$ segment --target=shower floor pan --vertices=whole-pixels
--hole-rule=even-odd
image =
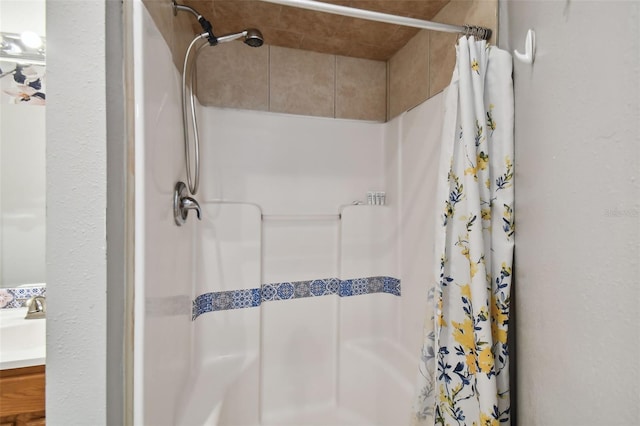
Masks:
[[[263,414],[259,421],[258,406],[249,404],[246,398],[249,392],[257,399],[259,364],[257,356],[230,356],[206,362],[192,382],[191,394],[178,423],[185,426],[373,426],[404,424],[409,415],[413,387],[409,379],[413,374],[410,355],[396,344],[386,339],[373,338],[346,343],[341,349],[340,361],[342,373],[338,379],[338,404],[329,402],[315,405],[295,406],[280,411]]]

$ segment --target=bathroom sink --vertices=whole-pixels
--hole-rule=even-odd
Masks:
[[[26,314],[27,308],[16,308],[12,309],[0,309],[0,369],[18,368],[45,364],[46,352],[46,319],[24,319]]]

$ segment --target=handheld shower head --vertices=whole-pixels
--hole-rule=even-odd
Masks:
[[[245,30],[246,35],[245,36],[244,43],[252,47],[259,47],[263,45],[264,39],[262,34],[259,30],[254,28],[249,29]]]
[[[243,39],[244,43],[252,47],[260,47],[264,42],[263,36],[259,30],[251,28],[253,29],[248,29],[241,32],[217,37],[217,42],[222,43],[239,39]]]

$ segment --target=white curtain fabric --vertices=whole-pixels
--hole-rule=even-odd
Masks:
[[[435,237],[434,287],[430,290],[417,394],[413,418],[413,425],[510,425],[509,362],[507,340],[514,237],[513,158],[513,103],[512,60],[509,53],[472,38],[461,37],[457,45],[457,61],[452,80],[446,94],[437,205],[438,213]]]

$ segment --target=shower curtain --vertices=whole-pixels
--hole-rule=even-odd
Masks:
[[[413,421],[414,425],[510,425],[509,362],[507,340],[514,237],[513,162],[513,106],[512,61],[509,53],[472,38],[461,37],[457,45],[457,61],[451,84],[446,93],[441,155],[436,207],[439,211],[436,224],[433,286],[430,291]]]

